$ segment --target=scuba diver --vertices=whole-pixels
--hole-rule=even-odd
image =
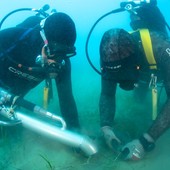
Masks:
[[[29,17],[19,24],[14,27],[4,29],[0,31],[0,87],[9,93],[17,96],[24,97],[30,90],[34,88],[38,85],[44,80],[46,81],[46,86],[49,90],[49,94],[53,95],[52,94],[51,83],[50,79],[55,79],[56,86],[58,93],[59,102],[61,113],[63,117],[67,124],[67,127],[69,130],[74,129],[79,129],[80,127],[78,117],[78,113],[75,101],[72,90],[71,73],[71,66],[70,57],[75,56],[76,54],[76,49],[74,45],[76,40],[76,30],[75,25],[72,19],[67,14],[60,12],[53,11],[51,14],[48,14],[43,11],[45,17],[38,14],[34,16]],[[8,103],[5,99],[0,101],[1,106],[4,105],[8,105]]]
[[[167,24],[162,14],[157,6],[157,0],[143,1],[136,1],[131,0],[124,3],[121,3],[122,7],[127,7],[126,4],[135,5],[135,7],[129,10],[131,20],[130,25],[134,31],[130,33],[122,29],[117,28],[106,31],[103,36],[100,45],[101,80],[101,92],[99,105],[100,113],[100,123],[103,136],[108,146],[117,152],[115,147],[121,146],[119,151],[121,152],[122,156],[125,160],[139,160],[143,158],[146,153],[153,150],[155,146],[155,143],[158,139],[170,126],[170,53],[170,40],[166,28]],[[115,132],[114,127],[114,121],[116,109],[116,96],[117,84],[124,90],[132,90],[138,87],[134,86],[141,81],[141,80],[147,82],[147,85],[151,85],[152,89],[156,91],[157,80],[162,80],[167,95],[167,99],[162,109],[146,132],[141,135],[138,139],[135,139],[123,145],[121,140]],[[141,2],[143,5],[138,6],[137,2]]]

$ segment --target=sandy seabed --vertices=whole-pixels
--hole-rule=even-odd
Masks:
[[[98,94],[96,95],[93,94],[83,107],[79,107],[79,105],[82,103],[78,102],[79,114],[80,120],[82,127],[82,132],[92,138],[96,144],[98,148],[98,153],[88,158],[81,153],[77,153],[73,148],[62,143],[57,140],[52,140],[42,135],[38,134],[33,131],[26,129],[20,125],[12,127],[0,127],[0,170],[166,170],[170,168],[170,147],[170,131],[168,131],[157,141],[155,149],[151,152],[146,154],[143,160],[137,161],[136,162],[124,161],[117,159],[117,155],[112,152],[105,144],[103,140],[100,132],[99,123],[98,102],[94,98],[98,98]],[[134,101],[127,95],[121,98],[121,104],[118,99],[118,102],[117,115],[115,122],[116,128],[122,131],[127,131],[132,138],[138,137],[141,133],[147,129],[151,122],[151,117],[148,113],[146,109],[140,104],[134,104]],[[51,108],[54,104],[52,101]],[[30,96],[34,95],[34,91]],[[124,107],[121,106],[123,102]],[[128,106],[133,105],[130,107]]]
[[[95,139],[98,144],[99,149],[98,153],[89,158],[86,157],[81,154],[77,153],[70,147],[57,142],[58,141],[52,141],[36,134],[26,130],[22,130],[20,129],[13,129],[13,132],[15,132],[15,140],[13,135],[11,134],[4,139],[1,139],[0,148],[0,169],[3,170],[65,170],[113,170],[111,169],[118,170],[167,170],[170,165],[170,156],[169,151],[170,137],[169,139],[170,132],[167,132],[157,143],[155,150],[147,154],[143,160],[135,162],[129,162],[123,161],[116,159],[116,155],[113,154],[99,139]],[[16,131],[20,130],[18,133],[16,137]],[[8,133],[6,130],[6,135]]]

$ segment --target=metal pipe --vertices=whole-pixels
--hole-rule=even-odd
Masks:
[[[18,105],[27,109],[33,112],[42,116],[48,117],[49,118],[56,122],[61,124],[61,129],[66,129],[66,123],[63,118],[52,113],[35,104],[24,99],[18,96],[15,96],[10,94],[4,90],[5,89],[0,88],[0,114],[6,117],[11,120],[14,119],[15,121],[15,117],[11,117],[16,115],[14,114],[9,114],[9,108],[8,108],[2,105],[5,103],[10,101],[11,105]]]
[[[45,122],[41,120],[30,117],[29,116],[19,112],[16,112],[17,117],[22,121],[22,125],[27,128],[34,131],[38,132],[40,134],[44,135],[48,137],[56,140],[67,145],[81,149],[81,151],[83,151],[86,156],[90,156],[95,154],[96,152],[97,154],[97,148],[93,141],[89,138],[79,134],[77,134],[67,130],[61,130],[61,128],[59,128],[51,124]]]
[[[51,124],[49,124],[39,119],[34,118],[19,112],[15,112],[15,114],[11,114],[10,110],[9,109],[5,107],[1,107],[0,110],[0,114],[4,116],[13,121],[17,120],[21,120],[22,125],[25,127],[37,132],[48,137],[55,139],[67,145],[81,149],[85,154],[85,155],[90,156],[96,153],[97,149],[95,145],[91,139],[86,136],[86,137],[79,134],[74,133],[64,129],[66,128],[66,124],[64,120],[60,117],[55,115],[36,105],[21,98],[17,96],[13,96],[8,93],[2,89],[0,87],[0,98],[1,106],[4,102],[9,101],[13,102],[11,103],[16,103],[16,104],[34,112],[52,119],[57,121],[61,123],[62,127],[63,128],[60,128]],[[8,122],[1,122],[1,125],[8,125],[12,125],[12,121],[11,124],[8,124]]]
[[[62,130],[66,129],[66,123],[62,117],[55,115],[52,113],[36,105],[35,105],[33,109],[33,112],[41,115],[49,118],[53,120],[61,123],[62,127],[61,128]]]
[[[15,126],[22,123],[21,122],[20,120],[5,121],[0,120],[0,126]]]

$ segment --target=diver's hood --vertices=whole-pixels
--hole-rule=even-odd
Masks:
[[[100,48],[100,55],[102,74],[103,78],[112,80],[120,84],[120,87],[126,90],[130,90],[134,88],[134,85],[138,80],[137,57],[137,49],[136,44],[137,44],[133,38],[129,33],[122,29],[111,29],[104,34],[101,41]]]
[[[136,43],[132,36],[129,33],[122,29],[109,29],[103,36],[100,45],[100,55],[101,67],[108,69],[106,68],[108,68],[114,71],[115,70],[119,69],[117,68],[122,68],[124,65],[127,67],[130,67],[135,65],[136,63],[136,58],[135,56],[137,53]],[[128,64],[127,63],[129,64],[127,65],[124,64]]]

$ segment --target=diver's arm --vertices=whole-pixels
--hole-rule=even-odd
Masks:
[[[168,98],[163,108],[157,118],[149,129],[148,132],[148,133],[154,140],[155,142],[170,126],[170,98]]]
[[[108,80],[106,80],[102,78],[101,88],[101,92],[99,105],[100,115],[100,123],[101,127],[108,126],[112,127],[114,119],[115,113],[115,104],[116,100],[115,102],[116,87],[116,83],[112,81]]]
[[[167,44],[168,45],[164,47],[163,55],[159,58],[161,58],[161,65],[163,73],[164,83],[165,88],[167,96],[167,98],[166,102],[163,107],[157,118],[153,123],[151,127],[149,128],[148,132],[153,139],[156,140],[170,127],[170,68],[170,57],[166,49],[168,49],[169,48],[165,48],[169,45]]]
[[[61,71],[56,79],[56,83],[57,87],[59,100],[60,108],[62,115],[66,122],[69,129],[76,129],[80,127],[78,117],[78,113],[75,101],[72,90],[71,73],[71,64],[69,58],[68,60],[67,58],[66,63],[62,71]]]
[[[162,41],[160,36],[156,36],[156,39],[152,38],[152,41],[154,45],[155,50],[154,52],[157,65],[159,70],[157,71],[161,71],[163,77],[165,90],[167,95],[167,99],[161,111],[158,115],[156,119],[144,134],[141,135],[139,139],[135,140],[133,140],[125,145],[122,150],[122,153],[125,153],[125,159],[133,160],[137,160],[142,159],[146,152],[152,151],[154,148],[155,144],[154,144],[160,136],[164,134],[164,133],[170,126],[170,68],[170,54],[168,49],[169,49],[170,42],[164,40],[167,39],[162,37]]]

